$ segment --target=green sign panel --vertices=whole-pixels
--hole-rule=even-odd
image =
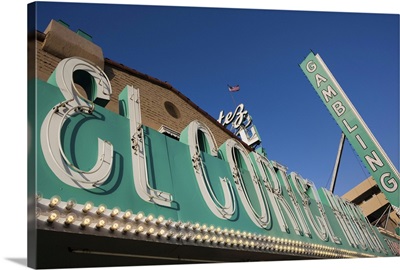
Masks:
[[[36,143],[35,161],[37,165],[35,182],[37,194],[37,225],[39,229],[135,240],[142,240],[173,244],[281,254],[314,258],[332,258],[394,256],[397,252],[387,243],[394,240],[383,235],[367,221],[357,206],[348,203],[324,189],[317,189],[313,184],[296,173],[289,173],[285,167],[254,151],[249,153],[238,140],[230,139],[218,147],[211,131],[204,123],[194,120],[181,133],[178,141],[143,125],[141,118],[139,89],[127,85],[119,96],[119,115],[104,108],[112,92],[107,76],[98,68],[79,58],[71,58],[62,60],[47,82],[35,80],[36,96]],[[73,83],[80,82],[87,92],[87,98],[80,96]]]
[[[397,170],[352,104],[321,58],[318,54],[310,53],[300,66],[307,77],[337,123],[345,135],[376,182],[391,204],[398,207],[400,197],[399,192],[400,176]]]

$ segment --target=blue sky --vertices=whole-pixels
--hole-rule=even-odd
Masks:
[[[398,170],[399,167],[399,16],[386,14],[344,13],[215,8],[172,7],[125,5],[55,3],[39,3],[37,11],[37,29],[43,32],[51,19],[60,19],[68,23],[73,31],[82,29],[93,37],[93,42],[102,47],[104,56],[159,79],[168,82],[217,119],[221,110],[228,112],[234,110],[237,104],[243,103],[254,121],[270,159],[275,160],[312,181],[319,187],[328,187],[336,157],[341,131],[298,66],[311,50],[321,55],[327,65]],[[348,142],[345,142],[335,193],[341,195],[368,177],[369,174]],[[234,102],[227,89],[227,84],[240,85],[241,90],[233,94]]]

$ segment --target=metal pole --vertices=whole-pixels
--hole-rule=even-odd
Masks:
[[[341,159],[342,152],[345,138],[345,134],[342,132],[340,141],[338,151],[336,160],[334,168],[331,182],[330,189],[331,192],[334,193],[335,185],[339,167]]]

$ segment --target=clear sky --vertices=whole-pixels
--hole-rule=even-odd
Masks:
[[[220,111],[232,112],[239,103],[243,103],[254,121],[270,159],[277,161],[315,183],[317,187],[329,187],[332,171],[336,157],[341,131],[304,75],[299,65],[311,50],[321,56],[358,111],[394,164],[399,169],[399,15],[242,9],[230,8],[205,8],[99,4],[39,3],[37,10],[37,29],[43,32],[51,19],[60,19],[69,24],[71,31],[81,29],[93,37],[93,41],[103,49],[104,56],[120,63],[169,83],[217,119]],[[368,172],[347,141],[344,147],[335,193],[341,195],[368,177]],[[240,85],[240,91],[233,94],[233,101],[226,84]]]
[[[84,12],[81,6],[72,11],[64,7],[47,12],[39,10],[38,30],[43,31],[51,18],[62,18],[70,24],[72,29],[82,28],[93,36],[93,41],[103,48],[105,56],[140,71],[169,82],[216,118],[221,108],[228,112],[234,108],[225,84],[241,84],[241,90],[234,95],[236,102],[243,102],[253,117],[271,159],[281,162],[316,183],[317,187],[325,186],[329,180],[340,137],[340,130],[316,94],[298,66],[311,49],[323,58],[397,168],[399,168],[399,36],[398,22],[394,16],[342,14],[316,14],[308,16],[301,12],[240,12],[233,10],[220,13],[183,12],[177,17],[169,13],[138,12],[130,9],[120,9],[120,14],[110,13],[114,8],[108,10]],[[1,58],[2,92],[3,103],[0,107],[3,192],[0,201],[7,213],[0,225],[2,243],[0,247],[0,264],[3,269],[26,269],[27,196],[26,139],[26,32],[27,20],[26,6],[30,1],[0,1]],[[254,1],[232,0],[118,0],[116,2],[159,5],[179,5],[300,10],[317,10],[355,12],[400,13],[399,1],[387,0],[366,0],[360,1],[338,0],[274,0]],[[323,269],[375,269],[396,264],[398,258],[363,260],[335,260],[333,264],[325,260],[251,263],[251,269],[264,269],[270,267],[305,269],[325,267]],[[350,147],[346,145],[336,193],[340,194],[366,177]],[[161,269],[187,269],[187,265],[175,265]],[[203,265],[190,265],[190,269],[204,269]],[[104,0],[87,0],[83,2],[112,2]],[[206,266],[211,269],[219,269],[220,264]],[[145,269],[160,269],[147,265]]]

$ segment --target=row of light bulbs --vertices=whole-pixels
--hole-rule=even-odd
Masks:
[[[49,227],[55,224],[62,224],[69,229],[78,228],[82,229],[91,228],[97,230],[109,230],[110,233],[119,232],[125,235],[130,234],[139,236],[156,237],[163,240],[185,241],[200,244],[204,244],[229,247],[244,248],[277,253],[289,253],[308,256],[335,258],[374,257],[369,254],[335,248],[318,244],[313,244],[282,238],[267,236],[231,229],[222,229],[218,227],[203,225],[195,223],[167,220],[162,216],[155,218],[152,214],[146,215],[142,212],[135,214],[130,210],[123,212],[118,208],[108,209],[105,204],[101,204],[96,207],[92,202],[88,202],[83,205],[77,204],[73,199],[66,202],[61,201],[60,196],[54,196],[50,200],[42,198],[38,195],[37,199],[38,205],[36,214],[38,219],[46,222]]]

